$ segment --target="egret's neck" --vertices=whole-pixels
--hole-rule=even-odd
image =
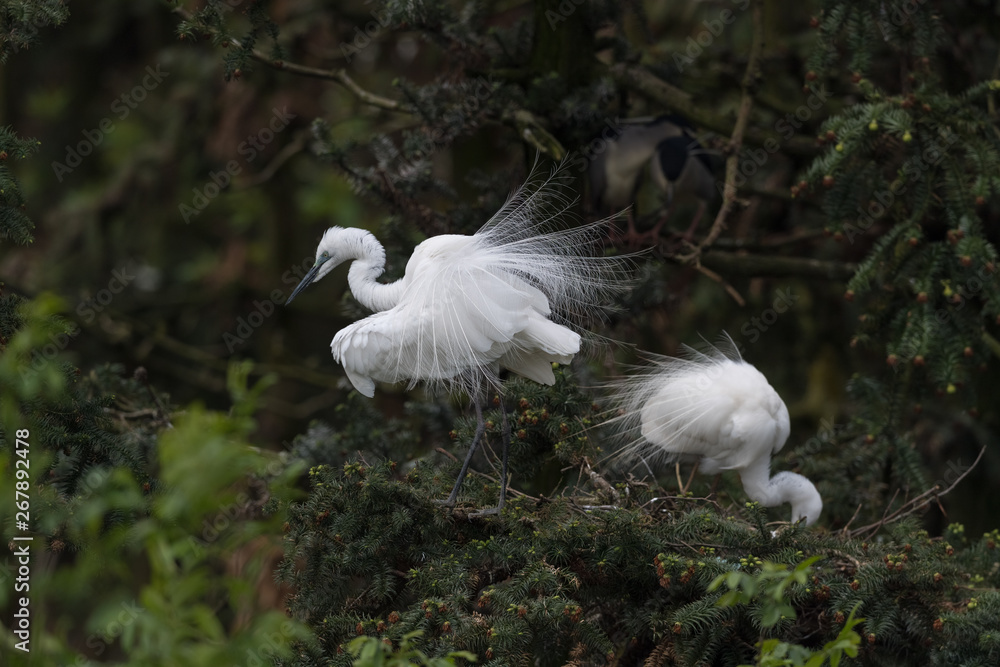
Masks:
[[[778,497],[779,493],[770,480],[769,456],[762,461],[757,461],[747,468],[740,470],[740,478],[747,496],[765,507],[770,507],[781,503],[785,499]]]
[[[355,298],[366,307],[374,311],[385,311],[397,305],[402,295],[402,281],[385,284],[377,282],[377,278],[385,271],[385,250],[370,232],[363,230],[353,230],[344,238],[347,248],[347,256],[355,260],[349,267],[348,280],[351,291]]]
[[[809,526],[818,519],[823,507],[822,499],[815,486],[805,477],[796,473],[785,471],[770,477],[769,460],[765,460],[740,471],[741,481],[748,496],[766,508],[787,502],[792,505],[792,522],[797,521],[803,517]]]

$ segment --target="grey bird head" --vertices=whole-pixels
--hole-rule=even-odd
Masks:
[[[591,204],[599,211],[619,210],[632,204],[641,184],[642,171],[655,151],[658,143],[670,137],[684,136],[690,126],[685,119],[675,115],[665,115],[647,121],[635,122],[623,121],[609,127],[614,131],[609,133],[607,127],[591,144],[601,149],[594,151],[588,166]]]

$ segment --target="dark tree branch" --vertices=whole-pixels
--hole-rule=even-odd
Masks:
[[[704,266],[727,275],[738,275],[751,277],[764,276],[778,277],[789,276],[797,276],[836,281],[844,281],[852,277],[856,269],[854,264],[803,258],[768,255],[751,255],[717,250],[703,253],[700,257],[700,263]]]
[[[609,67],[609,73],[615,81],[668,108],[677,111],[698,125],[722,134],[731,135],[736,122],[724,115],[695,105],[688,93],[660,79],[640,66],[620,63]],[[772,142],[780,144],[785,152],[803,156],[814,156],[818,151],[813,138],[799,135],[785,141],[776,131],[748,128],[746,132],[746,142],[758,146],[763,146]]]
[[[742,82],[742,96],[737,118],[726,152],[728,156],[726,162],[726,175],[723,196],[723,203],[709,232],[699,245],[696,253],[712,245],[725,227],[727,218],[736,201],[737,193],[736,181],[739,165],[739,152],[743,143],[753,105],[753,96],[760,74],[760,58],[763,51],[764,35],[764,28],[762,0],[753,0],[752,15],[753,37],[746,70]]]
[[[370,92],[363,89],[347,74],[345,69],[329,70],[305,66],[271,58],[259,50],[255,49],[251,52],[253,59],[275,69],[288,72],[302,76],[333,81],[338,83],[349,91],[361,102],[384,110],[408,112],[399,102]],[[195,17],[183,7],[178,7],[173,10],[187,21],[192,21]],[[229,43],[240,49],[244,48],[241,42],[234,38],[229,38]]]

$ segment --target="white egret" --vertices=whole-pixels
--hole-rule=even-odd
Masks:
[[[565,324],[584,321],[628,285],[631,258],[597,256],[604,221],[574,228],[553,229],[553,223],[574,203],[560,192],[571,178],[557,170],[533,188],[534,174],[475,235],[439,235],[418,244],[407,263],[404,278],[387,284],[377,282],[385,267],[385,250],[372,234],[362,229],[330,227],[319,242],[315,264],[288,298],[288,304],[308,285],[328,274],[336,265],[353,260],[347,278],[354,297],[375,313],[340,330],[330,346],[335,359],[342,364],[353,386],[366,397],[374,396],[375,381],[394,383],[406,380],[411,387],[420,380],[448,389],[466,390],[474,400],[477,418],[476,434],[446,505],[453,506],[471,460],[486,428],[481,411],[485,387],[500,390],[499,371],[504,368],[542,384],[554,384],[553,363],[568,363],[580,349],[581,335]],[[510,429],[503,407],[503,458],[500,502],[494,512],[502,509],[506,495],[507,463]]]
[[[770,458],[783,448],[790,432],[788,411],[784,403],[760,371],[742,359],[734,343],[728,337],[721,347],[711,347],[704,353],[685,346],[685,358],[653,357],[649,366],[643,367],[634,375],[612,383],[619,415],[615,420],[630,443],[614,456],[629,457],[640,456],[667,461],[695,458],[701,471],[712,475],[729,469],[738,472],[747,495],[767,508],[787,502],[791,504],[793,522],[804,519],[808,526],[817,520],[822,510],[822,499],[815,486],[804,476],[788,471],[770,475]]]

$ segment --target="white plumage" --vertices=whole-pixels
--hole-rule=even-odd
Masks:
[[[385,285],[376,281],[385,268],[385,251],[373,235],[365,230],[333,227],[327,230],[318,246],[316,263],[287,301],[342,262],[353,260],[347,278],[354,297],[375,313],[338,331],[331,344],[332,353],[359,392],[373,397],[376,382],[422,382],[464,389],[480,399],[484,382],[500,389],[499,374],[501,367],[543,384],[554,384],[552,362],[568,363],[580,349],[581,335],[565,325],[595,315],[629,284],[631,258],[598,256],[604,221],[570,229],[553,229],[553,224],[573,202],[560,193],[571,178],[556,171],[533,188],[534,174],[481,229],[471,236],[441,234],[418,245],[407,263],[403,279]]]
[[[354,260],[348,275],[351,290],[357,300],[376,313],[338,331],[331,345],[334,358],[342,364],[355,387],[366,396],[374,395],[374,382],[424,381],[462,384],[465,389],[476,390],[484,379],[498,385],[497,372],[502,367],[544,384],[554,383],[551,362],[568,363],[580,348],[580,335],[563,324],[593,315],[627,284],[630,258],[597,256],[603,222],[570,229],[551,229],[552,223],[571,203],[557,190],[567,178],[555,173],[530,192],[525,185],[473,236],[443,235],[430,238],[417,246],[408,262],[403,279],[387,284],[377,282],[385,267],[385,251],[372,234],[361,229],[330,227],[318,245],[316,264],[292,294],[289,302],[305,287],[345,261]]]
[[[630,443],[617,456],[648,456],[654,460],[671,461],[683,458],[697,458],[701,472],[713,474],[726,470],[738,471],[747,496],[765,506],[773,506],[786,502],[792,504],[792,522],[804,518],[807,524],[815,523],[822,509],[822,500],[814,485],[802,475],[785,471],[770,477],[770,460],[784,445],[789,435],[789,416],[785,404],[760,372],[742,359],[730,338],[722,349],[713,347],[704,353],[686,347],[686,358],[654,357],[651,365],[614,384],[620,415],[616,420]]]
[[[471,380],[480,373],[493,378],[501,366],[543,384],[553,384],[552,362],[568,363],[580,348],[580,335],[548,319],[551,314],[548,297],[541,291],[496,264],[494,249],[475,236],[445,235],[431,238],[418,246],[408,262],[397,304],[340,330],[332,342],[333,357],[342,364],[355,387],[368,397],[374,394],[374,380],[389,382],[420,379],[432,381]]]

